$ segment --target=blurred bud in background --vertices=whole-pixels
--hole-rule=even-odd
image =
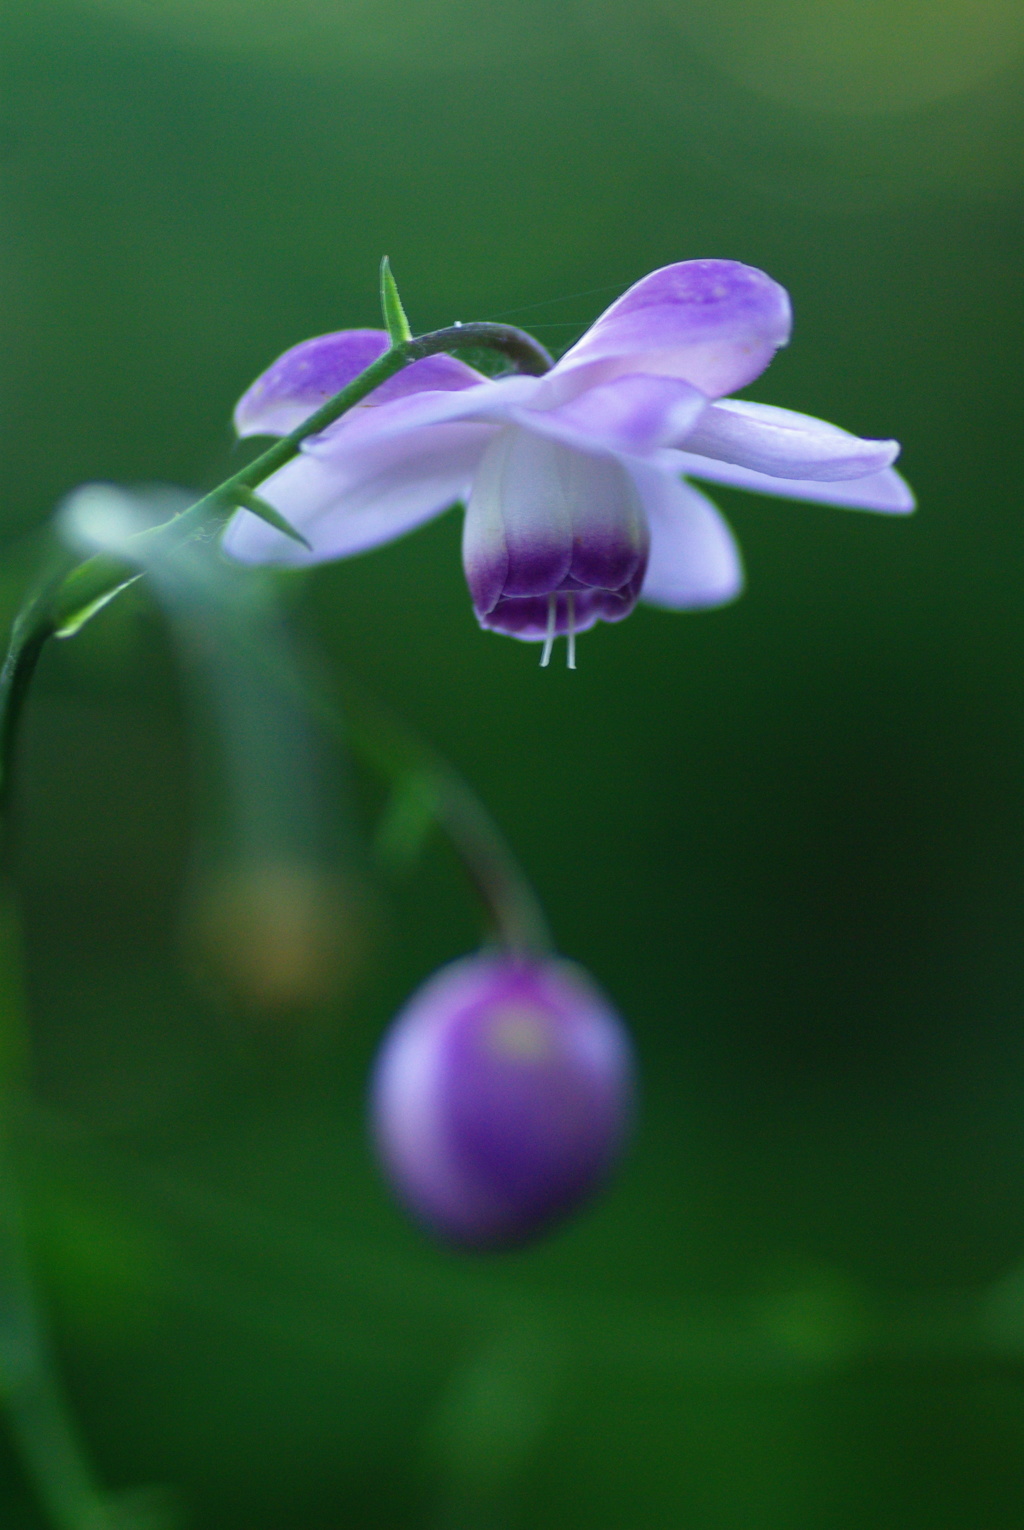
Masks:
[[[497,953],[472,956],[442,969],[417,992],[395,1022],[379,1055],[373,1086],[372,1117],[381,1158],[398,1193],[415,1215],[443,1239],[471,1246],[498,1247],[521,1243],[569,1213],[603,1183],[621,1151],[631,1112],[632,1070],[629,1041],[618,1017],[585,975],[568,963]]]
[[[112,485],[95,484],[82,487],[65,501],[60,518],[65,539],[80,550],[111,552],[140,564],[167,619],[178,660],[188,710],[196,815],[196,872],[185,915],[186,937],[209,989],[244,1008],[278,1012],[320,1004],[339,996],[356,963],[360,941],[357,893],[344,865],[350,843],[341,760],[323,737],[315,719],[309,683],[295,656],[274,578],[230,565],[207,540],[156,549],[131,539],[142,527],[169,519],[191,503],[182,491],[160,487],[128,492]]]
[[[270,1012],[320,1005],[342,995],[359,964],[365,937],[365,909],[356,889],[337,875],[308,862],[255,861],[220,867],[198,877],[186,913],[185,928],[189,951],[206,986],[221,997]]]

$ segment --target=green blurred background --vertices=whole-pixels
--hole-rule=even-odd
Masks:
[[[376,263],[390,254],[414,327],[507,316],[561,349],[629,282],[670,260],[723,255],[763,266],[793,294],[796,337],[752,393],[871,435],[897,435],[922,508],[910,522],[719,493],[748,561],[749,594],[725,611],[680,617],[647,610],[581,640],[579,672],[538,671],[535,650],[476,630],[459,565],[456,515],[392,547],[285,585],[294,630],[327,678],[342,666],[418,727],[469,776],[507,831],[546,901],[561,947],[596,973],[634,1028],[644,1076],[644,1110],[632,1154],[608,1198],[539,1248],[480,1260],[437,1251],[392,1206],[363,1139],[363,1080],[386,1019],[423,976],[476,941],[477,913],[443,844],[406,880],[379,878],[367,847],[380,790],[325,750],[333,863],[245,888],[218,925],[203,897],[202,796],[176,662],[157,608],[134,592],[45,659],[28,717],[17,818],[32,1024],[34,1102],[18,1134],[34,1247],[69,1387],[101,1475],[110,1486],[166,1485],[195,1530],[387,1527],[746,1530],[1002,1530],[1024,1508],[1024,714],[1020,395],[1024,12],[1014,0],[202,0],[7,0],[0,23],[0,306],[3,599],[10,612],[24,584],[30,534],[71,487],[92,477],[209,486],[230,470],[233,399],[282,348],[326,329],[377,323]],[[357,913],[360,953],[349,981],[327,992],[324,916],[332,874]],[[41,1524],[7,1437],[0,1437],[0,1522],[20,1530]],[[297,944],[280,993],[258,963],[281,920]]]

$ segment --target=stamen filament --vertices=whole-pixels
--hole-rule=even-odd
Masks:
[[[540,667],[548,667],[551,657],[556,634],[557,606],[557,596],[552,592],[548,598],[548,611],[546,635],[540,663]]]
[[[567,601],[567,669],[576,670],[575,600],[573,592],[569,592],[566,597]]]

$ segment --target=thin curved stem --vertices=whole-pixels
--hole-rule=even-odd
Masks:
[[[422,795],[425,807],[451,844],[487,910],[501,943],[514,952],[544,954],[553,944],[544,911],[524,871],[482,801],[453,766],[389,711],[369,699],[347,678],[342,683],[344,719],[328,703],[317,698],[317,709],[324,723],[349,742],[366,761],[401,791],[413,784]]]
[[[297,455],[303,441],[327,428],[381,384],[406,366],[435,354],[482,348],[493,349],[507,356],[521,373],[539,376],[549,370],[553,363],[548,351],[523,330],[495,323],[474,323],[449,327],[391,346],[380,358],[297,427],[179,517],[179,523],[189,517],[200,518],[222,506],[233,512],[238,503],[236,493],[253,490]]]
[[[55,1530],[113,1530],[115,1520],[97,1483],[73,1419],[55,1363],[45,1319],[36,1296],[16,1172],[10,1142],[11,1124],[27,1049],[21,992],[20,929],[9,890],[0,878],[0,1174],[0,1399],[27,1475]]]
[[[11,1238],[21,1237],[17,1206],[12,1206],[13,1188],[8,1184],[0,1194],[0,1217],[3,1239],[3,1293],[7,1320],[22,1348],[21,1364],[0,1382],[0,1393],[26,1472],[55,1530],[114,1530],[115,1521],[92,1473],[51,1358],[46,1337],[38,1329],[38,1309],[28,1274],[9,1265],[17,1250],[10,1248]]]
[[[213,535],[262,482],[297,455],[304,440],[328,427],[398,370],[432,354],[484,347],[504,353],[520,371],[541,376],[551,365],[549,354],[522,330],[495,324],[466,324],[398,343],[285,437],[171,521],[137,534],[131,556],[97,555],[75,566],[68,552],[59,554],[15,620],[0,679],[0,859],[6,852],[14,754],[24,704],[42,649],[53,634],[74,629],[166,552],[189,541]],[[56,1530],[108,1530],[113,1521],[80,1444],[53,1360],[33,1285],[15,1178],[9,1166],[6,1137],[12,1082],[0,1072],[0,1396],[27,1471]],[[393,780],[416,776],[431,793],[434,812],[460,854],[491,914],[501,938],[514,949],[543,949],[548,942],[544,918],[530,887],[481,804],[453,771],[392,724],[384,730],[379,718],[359,724],[357,708],[348,735],[379,762]],[[15,965],[17,939],[12,921],[0,917],[0,969]],[[332,727],[341,727],[332,707],[322,711]]]
[[[3,837],[0,846],[0,861],[6,858],[8,833],[8,810],[13,780],[12,764],[16,738],[24,705],[36,667],[46,642],[54,630],[51,624],[44,622],[30,631],[23,643],[9,650],[0,678],[0,689],[4,702],[0,725],[0,761],[4,762],[0,777],[0,833]]]
[[[347,675],[337,681],[342,706],[335,701],[328,682],[286,661],[282,654],[263,645],[253,657],[267,681],[296,694],[323,732],[349,747],[399,794],[414,798],[417,814],[435,824],[452,847],[484,907],[497,939],[512,952],[544,954],[554,945],[542,907],[527,876],[485,805],[457,769],[395,714],[373,698]]]

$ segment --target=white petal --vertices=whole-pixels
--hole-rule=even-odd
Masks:
[[[493,433],[493,426],[459,424],[450,426],[431,426],[384,441],[374,440],[331,460],[304,453],[265,482],[258,492],[312,543],[311,552],[244,510],[234,517],[225,534],[223,546],[228,553],[243,562],[306,565],[348,556],[393,540],[466,497],[474,470]]]
[[[787,479],[683,451],[672,451],[661,454],[666,464],[687,475],[763,494],[854,509],[863,509],[886,513],[904,514],[915,510],[915,501],[912,491],[896,470],[891,468],[854,479],[832,482],[809,479]]]
[[[646,553],[646,522],[637,490],[623,460],[610,453],[583,453],[537,433],[512,426],[501,430],[489,445],[475,477],[464,526],[463,557],[468,581],[479,616],[488,616],[501,598],[543,597],[563,589],[566,578],[577,582],[568,588],[619,591],[640,578]]]
[[[640,599],[648,603],[670,609],[698,609],[727,603],[743,592],[744,576],[740,553],[732,533],[715,506],[699,490],[673,476],[652,468],[629,466],[639,490],[650,527],[650,555]]]
[[[541,378],[515,376],[490,381],[455,391],[423,391],[382,403],[371,402],[375,395],[351,409],[334,424],[304,443],[304,451],[328,461],[375,441],[393,440],[422,427],[467,421],[477,423],[502,422],[509,418],[515,406],[530,402]]]
[[[511,418],[525,427],[584,452],[604,452],[640,456],[682,440],[706,408],[707,397],[687,383],[667,376],[623,375],[609,383],[585,389],[569,401],[553,407],[537,407],[544,402],[542,390],[538,389],[530,406],[512,409]]]
[[[515,596],[536,592],[521,587],[525,568],[527,585],[534,583],[545,592],[557,588],[568,571],[572,550],[572,523],[559,469],[563,449],[543,437],[508,426],[496,435],[483,457],[474,481],[463,528],[463,562],[469,586],[479,612],[490,612],[506,589],[510,570],[515,568]]]
[[[895,440],[864,440],[822,420],[793,411],[742,400],[727,399],[708,406],[689,431],[671,443],[688,451],[779,477],[819,481],[847,480],[874,474],[890,466],[900,451]]]

